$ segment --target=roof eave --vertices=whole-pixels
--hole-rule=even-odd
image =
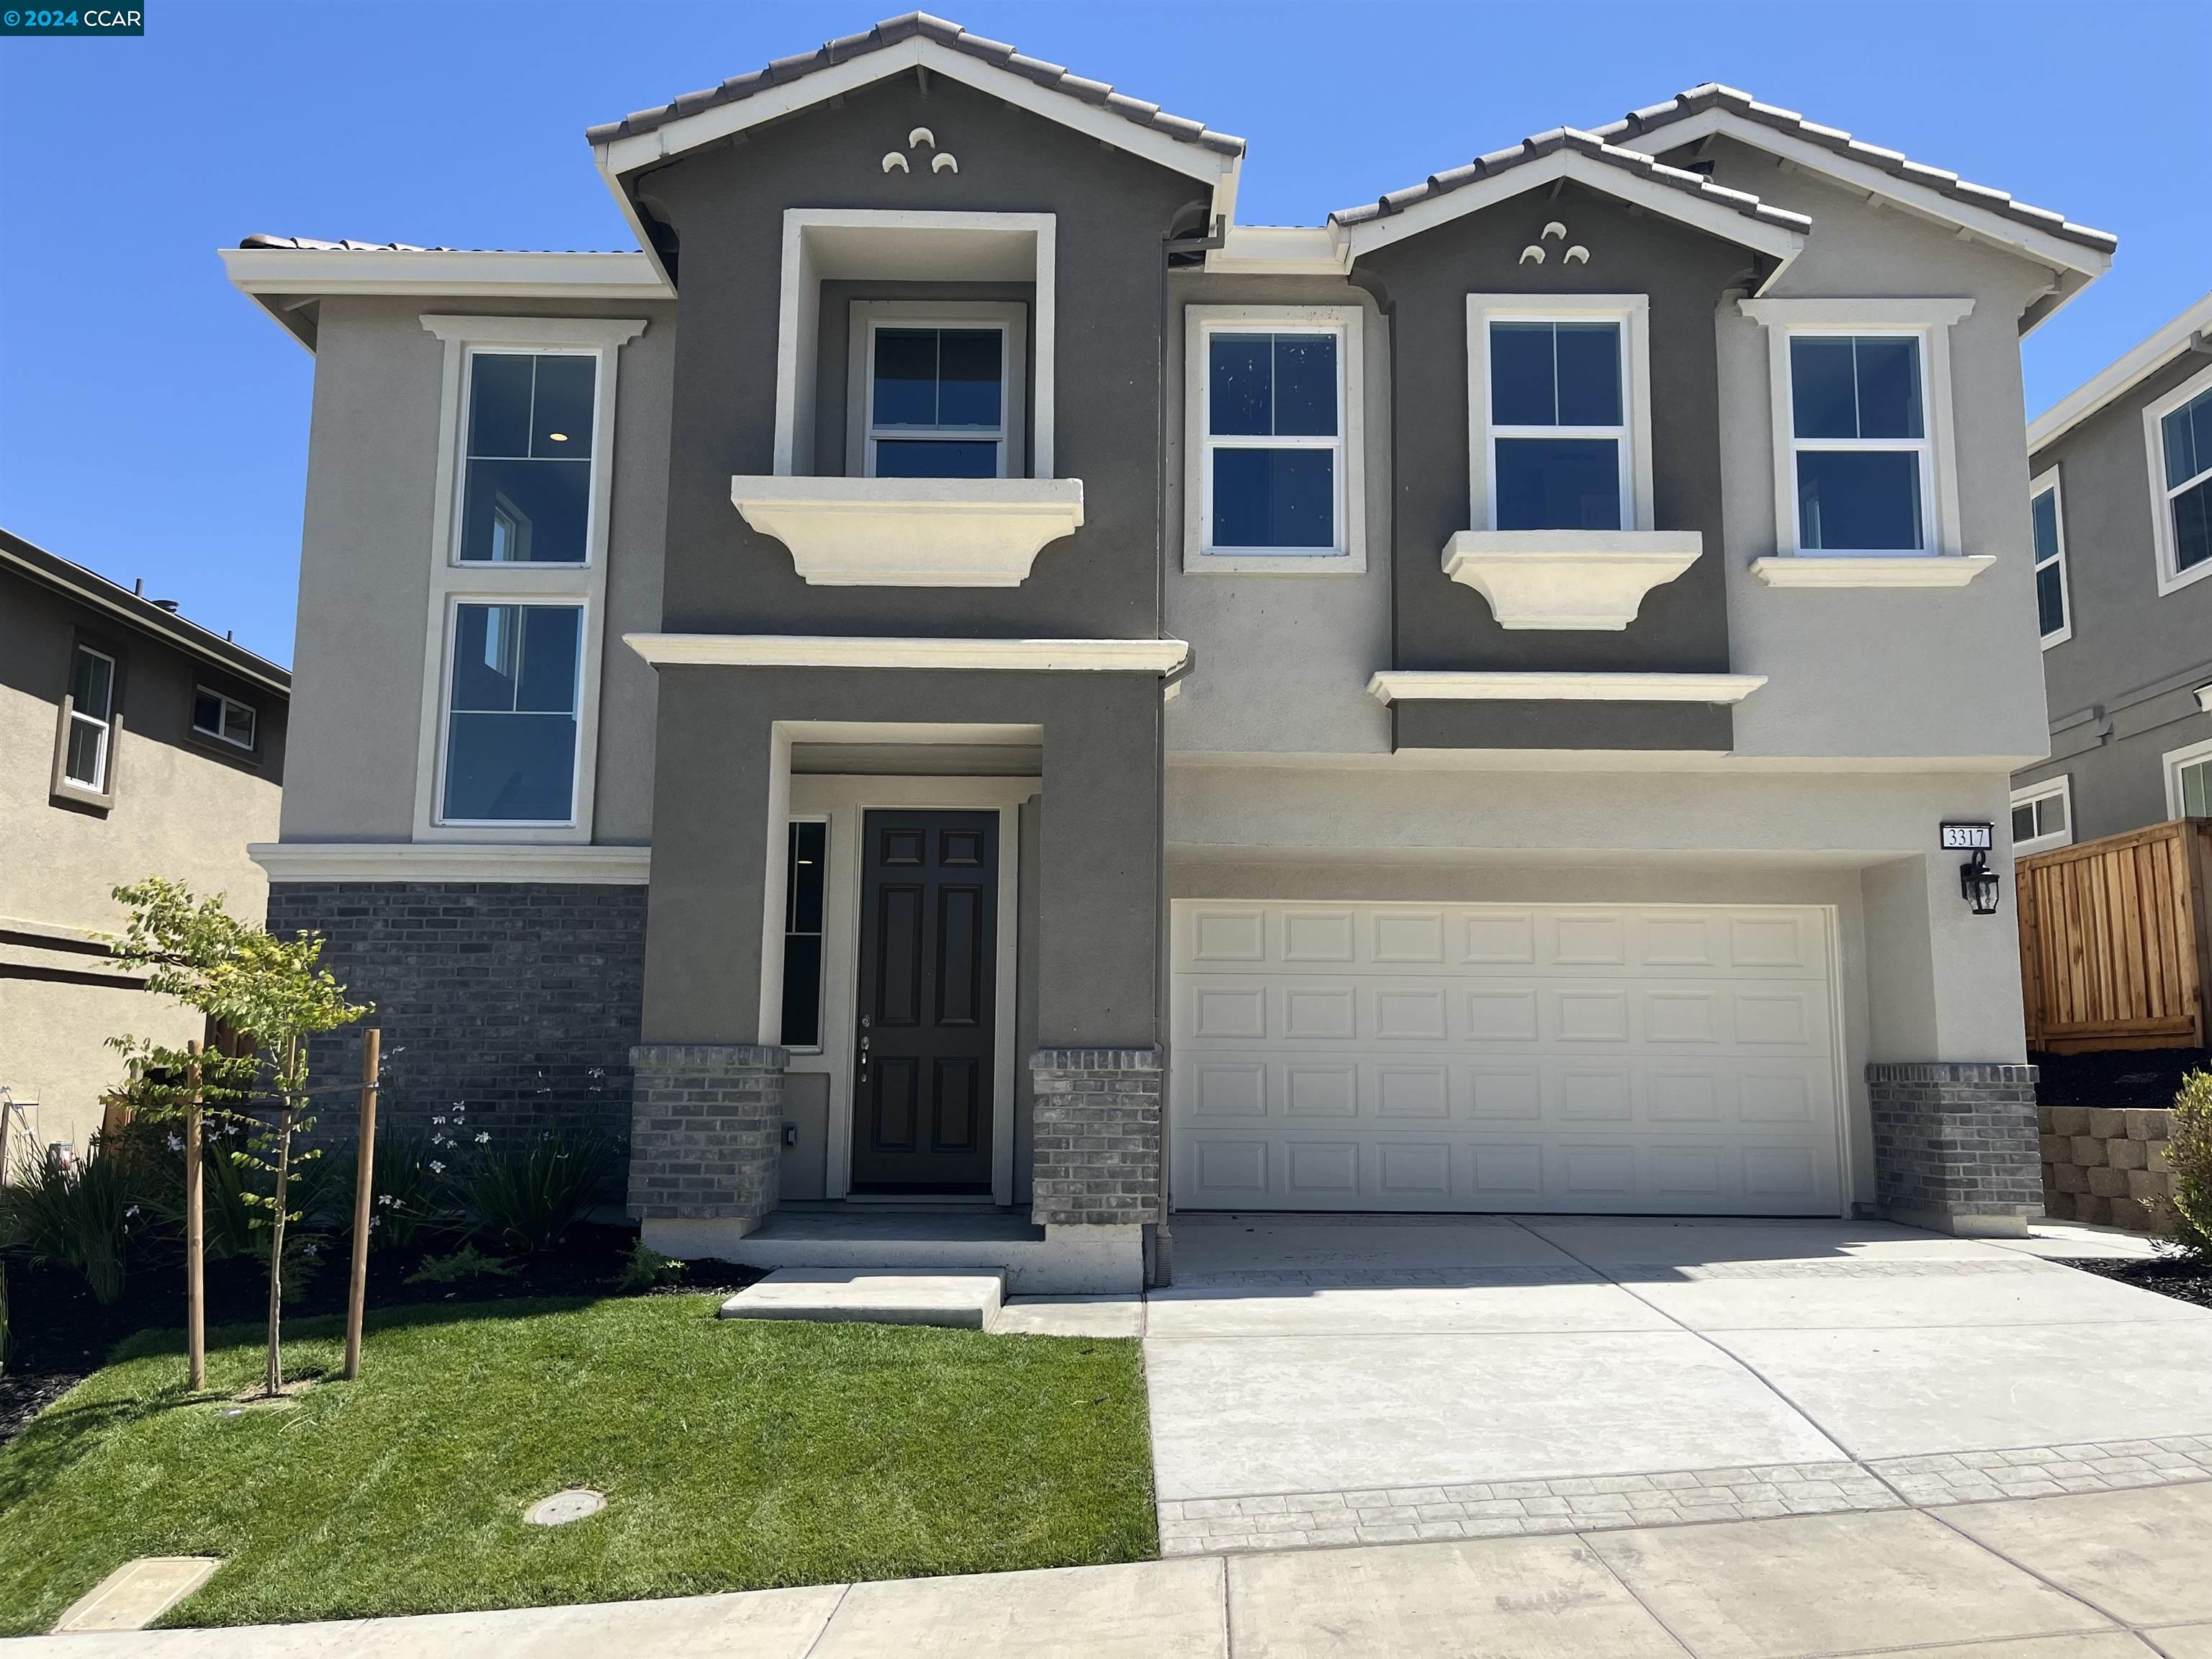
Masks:
[[[2031,455],[2059,441],[2076,427],[2124,396],[2144,380],[2192,349],[2197,338],[2212,331],[2212,294],[2205,295],[2029,423],[2026,437]]]

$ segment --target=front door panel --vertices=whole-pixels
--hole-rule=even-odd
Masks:
[[[878,811],[866,813],[852,1189],[858,1193],[988,1193],[991,1187],[998,869],[996,812]]]

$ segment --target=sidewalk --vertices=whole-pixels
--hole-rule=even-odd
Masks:
[[[1820,1659],[1910,1648],[1931,1659],[2212,1659],[2212,1481],[2078,1496],[1599,1533],[1182,1559],[1116,1566],[817,1587],[646,1602],[246,1629],[33,1638],[0,1643],[4,1659],[860,1659],[888,1655],[1059,1659],[1301,1659],[1321,1655],[1485,1656],[1486,1659]]]

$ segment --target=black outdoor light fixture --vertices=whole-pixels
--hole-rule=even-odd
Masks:
[[[1996,915],[1999,906],[2001,877],[1988,867],[1987,855],[1993,844],[1993,827],[1990,823],[1945,822],[1941,825],[1941,844],[1945,850],[1967,850],[1972,856],[1960,867],[1961,892],[1974,915]]]

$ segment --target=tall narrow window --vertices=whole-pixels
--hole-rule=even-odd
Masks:
[[[441,817],[442,822],[565,824],[574,818],[582,609],[574,605],[460,604],[454,610]]]
[[[1623,506],[1629,499],[1629,438],[1623,390],[1621,325],[1613,321],[1498,320],[1489,325],[1492,528],[1498,530],[1578,529],[1620,530],[1629,526]]]
[[[465,563],[584,564],[587,556],[598,358],[591,355],[528,354],[477,350],[471,354],[459,561]]]
[[[1007,477],[1007,331],[1002,327],[879,326],[872,340],[867,439],[868,476],[884,477],[985,478]]]
[[[1929,551],[1926,509],[1930,458],[1917,335],[1792,336],[1790,343],[1792,429],[1801,552],[1888,553]]]
[[[2160,508],[2166,516],[2175,576],[2212,561],[2212,387],[2159,419],[2163,465],[2163,501]]]
[[[116,666],[113,658],[82,645],[76,648],[70,682],[71,708],[63,772],[64,781],[94,792],[106,792],[110,771]]]
[[[781,1043],[788,1048],[818,1048],[821,1045],[823,913],[826,867],[826,823],[801,821],[789,824],[784,951]]]
[[[2040,635],[2046,647],[2070,636],[2065,562],[2063,506],[2058,475],[2055,470],[2036,479],[2032,486],[2031,528]]]
[[[1208,332],[1204,426],[1206,551],[1332,554],[1345,547],[1343,381],[1339,335],[1332,331],[1282,332],[1216,329]]]

